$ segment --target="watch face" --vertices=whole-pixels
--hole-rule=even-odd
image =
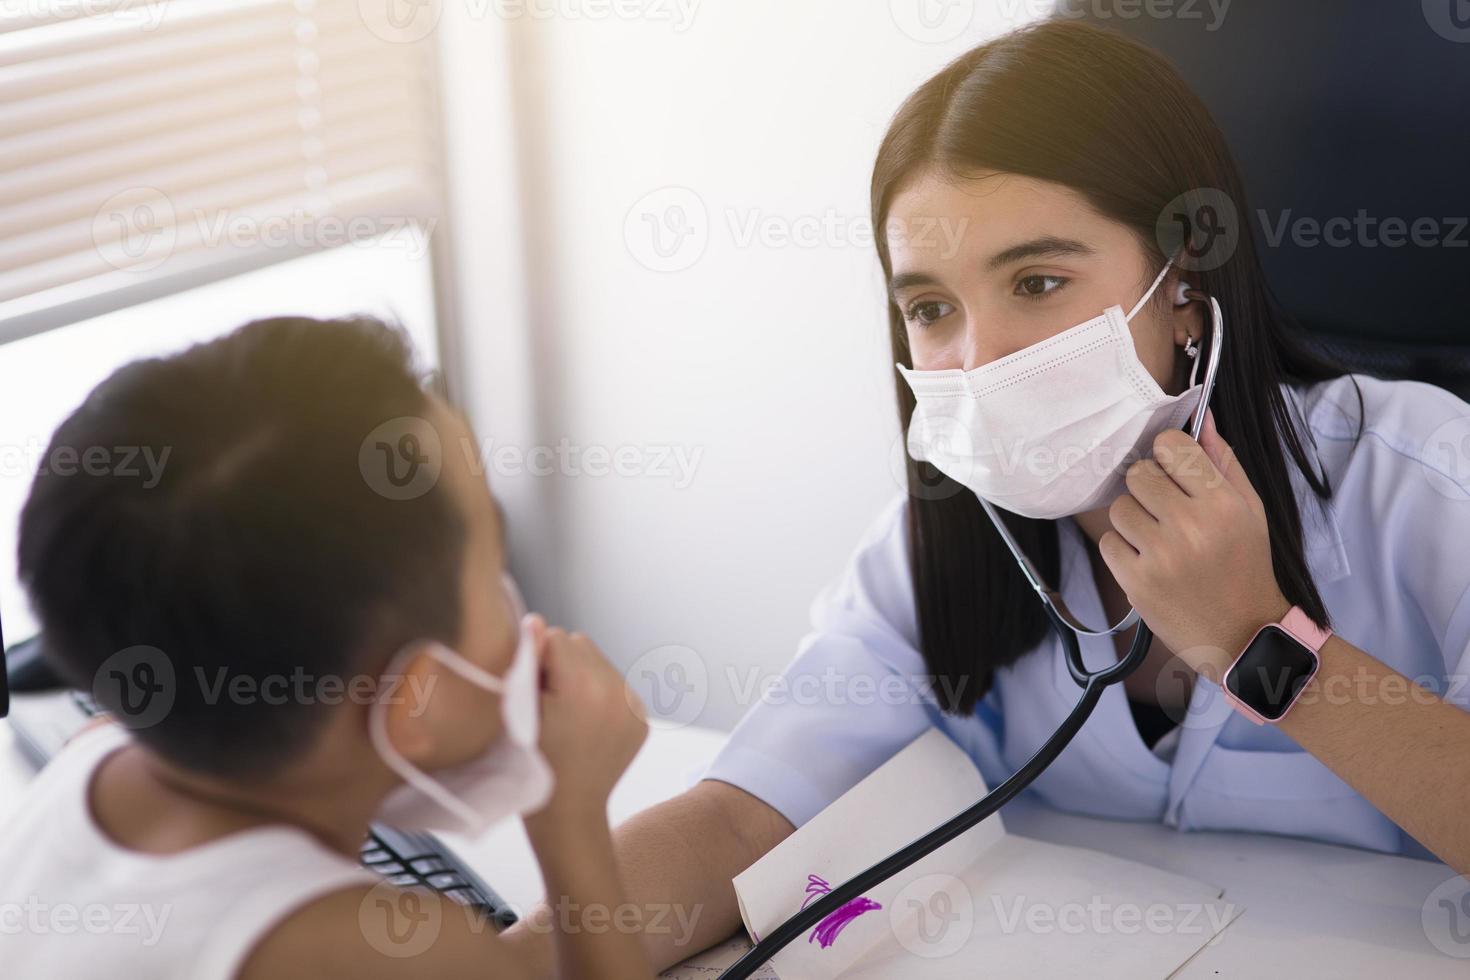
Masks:
[[[1226,676],[1225,683],[1230,693],[1268,720],[1275,721],[1281,718],[1315,670],[1318,662],[1316,654],[1278,626],[1266,626],[1255,638]]]

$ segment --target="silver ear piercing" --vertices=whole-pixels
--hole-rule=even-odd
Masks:
[[[1185,356],[1192,361],[1189,383],[1190,388],[1195,387],[1200,361],[1201,344],[1194,338],[1188,335],[1183,351]]]

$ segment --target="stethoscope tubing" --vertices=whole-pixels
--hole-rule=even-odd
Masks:
[[[1092,713],[1106,687],[1124,677],[1144,661],[1153,636],[1148,626],[1141,621],[1127,656],[1112,666],[1125,669],[1096,672],[1082,689],[1082,693],[1064,721],[1025,764],[977,803],[836,887],[832,891],[784,921],[719,976],[718,980],[744,980],[776,953],[847,902],[861,895],[954,839],[993,814],[1032,783],[1065,749]],[[1069,659],[1080,659],[1077,636],[1052,613],[1054,626],[1068,651]]]
[[[1025,554],[991,504],[983,498],[977,498],[1041,600],[1046,614],[1063,645],[1069,673],[1082,690],[1076,704],[1048,740],[1014,773],[975,804],[837,886],[827,894],[788,918],[721,974],[716,980],[744,980],[784,947],[837,909],[946,844],[993,814],[1031,784],[1064,750],[1094,711],[1105,689],[1132,674],[1144,662],[1154,634],[1133,609],[1117,624],[1104,630],[1090,630],[1077,620]],[[1198,442],[1217,376],[1223,341],[1223,314],[1215,298],[1191,289],[1185,294],[1192,299],[1209,301],[1212,314],[1212,339],[1201,399],[1190,424],[1190,436]],[[1079,636],[1110,636],[1137,624],[1137,630],[1126,656],[1096,671],[1089,671],[1081,654]]]

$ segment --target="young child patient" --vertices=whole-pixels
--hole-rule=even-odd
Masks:
[[[81,734],[40,774],[0,833],[0,907],[14,913],[0,935],[2,974],[16,980],[146,977],[162,980],[288,980],[292,978],[522,978],[533,972],[488,924],[433,892],[401,890],[359,867],[356,858],[371,821],[476,833],[498,818],[521,812],[545,880],[560,977],[629,979],[653,975],[635,929],[610,927],[625,904],[606,817],[607,796],[647,734],[641,705],[589,639],[526,616],[504,568],[504,531],[466,421],[416,379],[404,335],[376,320],[265,319],[171,357],[131,363],[102,383],[56,432],[21,519],[20,571],[43,627],[47,654],[74,686],[92,692],[114,720]],[[116,454],[148,446],[164,463],[161,477],[82,466],[94,445]]]

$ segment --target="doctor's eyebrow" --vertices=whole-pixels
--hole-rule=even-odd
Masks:
[[[1045,236],[1013,245],[995,254],[984,264],[987,272],[994,272],[1006,266],[1025,259],[1066,255],[1079,255],[1088,256],[1096,254],[1096,248],[1081,241],[1053,236]],[[890,301],[897,305],[897,294],[904,289],[919,286],[935,285],[939,282],[934,276],[923,272],[895,274],[889,281],[888,292]]]
[[[992,256],[986,264],[987,270],[992,272],[1023,259],[1047,256],[1070,255],[1093,255],[1096,251],[1093,247],[1080,241],[1052,236],[1046,236],[1014,245]]]

